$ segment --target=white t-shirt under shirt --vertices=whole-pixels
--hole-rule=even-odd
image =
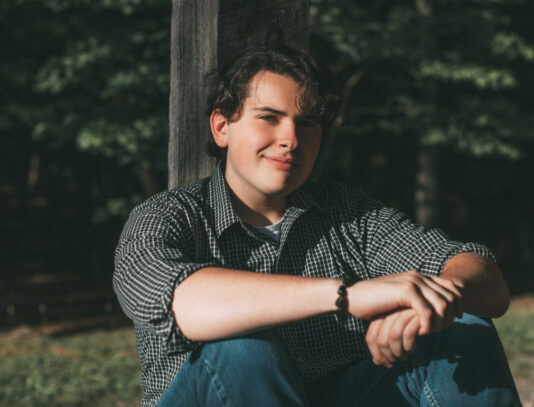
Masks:
[[[277,223],[263,227],[255,227],[257,230],[271,237],[277,241],[279,242],[280,240],[281,227],[284,220],[284,216]]]

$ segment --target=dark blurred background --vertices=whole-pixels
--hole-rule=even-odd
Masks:
[[[167,0],[2,0],[0,12],[0,329],[20,325],[108,316],[123,321],[111,287],[114,249],[127,214],[135,204],[166,187],[169,83],[169,55],[171,2]],[[482,242],[494,251],[513,294],[534,291],[534,98],[534,30],[532,24],[534,5],[530,0],[437,0],[430,3],[421,0],[357,2],[350,0],[312,0],[310,52],[334,74],[342,93],[342,113],[325,140],[313,177],[333,179],[362,186],[374,197],[400,209],[428,226],[439,225],[454,239]]]

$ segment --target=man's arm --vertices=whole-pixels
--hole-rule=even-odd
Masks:
[[[438,331],[452,324],[453,316],[458,316],[458,312],[465,312],[484,317],[497,317],[503,315],[509,305],[509,292],[498,267],[492,262],[481,256],[471,253],[460,253],[450,259],[443,268],[442,277],[453,282],[461,294],[461,301],[457,303],[458,310],[451,307],[444,312],[444,316],[434,315],[431,328],[432,332]],[[400,309],[374,319],[371,323],[366,336],[367,343],[375,364],[392,367],[394,362],[403,359],[414,349],[415,339],[418,335],[420,323],[419,318],[413,309]]]
[[[194,341],[209,341],[248,333],[258,329],[295,321],[335,311],[335,302],[340,281],[334,279],[260,273],[222,268],[208,267],[195,272],[175,288],[172,307],[178,327],[185,336]]]
[[[463,306],[463,311],[477,316],[495,318],[503,315],[509,306],[510,296],[509,290],[497,265],[483,257],[472,253],[461,253],[452,257],[444,266],[441,276],[454,282],[462,294]]]
[[[275,275],[213,267],[207,267],[196,272],[188,277],[175,288],[172,306],[177,324],[183,334],[191,340],[202,341],[209,341],[242,334],[267,327],[308,318],[335,311],[335,303],[340,280],[286,275]],[[429,331],[432,316],[447,308],[446,302],[454,302],[459,293],[454,291],[454,285],[451,281],[414,272],[408,272],[359,282],[348,290],[348,312],[356,318],[370,319],[380,314],[403,308],[413,308],[423,322],[421,332]]]

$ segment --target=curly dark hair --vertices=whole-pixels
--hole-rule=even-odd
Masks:
[[[244,102],[248,95],[250,82],[257,73],[264,71],[268,71],[289,77],[297,83],[302,91],[300,94],[298,102],[300,110],[307,116],[317,118],[318,122],[325,128],[331,125],[337,113],[339,98],[333,82],[324,70],[320,69],[311,57],[305,52],[297,49],[286,47],[254,49],[245,53],[228,66],[214,72],[210,76],[212,86],[208,97],[206,114],[210,115],[216,108],[227,120],[234,121],[239,119]],[[227,150],[217,146],[211,137],[207,146],[208,154],[220,160],[225,158]]]

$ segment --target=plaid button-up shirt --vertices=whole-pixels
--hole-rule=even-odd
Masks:
[[[254,271],[260,273],[287,274],[314,277],[342,278],[347,274],[361,280],[413,270],[437,276],[446,261],[455,254],[468,251],[493,259],[493,255],[481,244],[452,242],[440,229],[426,229],[413,223],[402,213],[367,198],[359,188],[337,184],[306,184],[289,196],[279,242],[240,220],[232,206],[222,168],[220,164],[213,175],[188,187],[175,189],[155,195],[133,210],[123,230],[115,257],[114,287],[123,310],[134,323],[142,373],[143,406],[155,406],[176,375],[189,353],[203,344],[188,339],[180,332],[172,313],[171,306],[174,288],[185,278],[201,268],[212,266]],[[369,354],[364,339],[368,323],[351,317],[341,323],[333,313],[285,325],[276,328],[286,343],[305,380],[308,384]]]

